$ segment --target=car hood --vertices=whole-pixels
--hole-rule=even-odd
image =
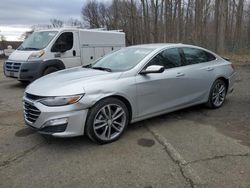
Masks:
[[[91,82],[95,83],[95,82],[113,79],[116,79],[120,77],[121,73],[115,72],[117,73],[112,73],[104,71],[84,68],[80,67],[76,67],[78,68],[73,68],[56,72],[43,77],[37,80],[32,83],[27,87],[25,92],[35,95],[42,96],[62,96],[80,94],[85,93],[84,89],[84,85],[86,84],[90,84]]]

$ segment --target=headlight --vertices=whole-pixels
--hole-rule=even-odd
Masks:
[[[50,97],[40,100],[39,102],[47,106],[60,106],[73,104],[79,101],[83,96],[84,95],[75,95],[73,96],[54,97]]]
[[[39,58],[46,52],[43,50],[41,50],[37,52],[34,52],[30,55],[28,59],[34,59]]]

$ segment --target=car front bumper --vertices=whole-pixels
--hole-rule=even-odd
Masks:
[[[79,136],[84,134],[84,130],[85,122],[87,117],[88,109],[81,109],[75,104],[65,106],[55,107],[49,107],[44,105],[39,102],[31,100],[23,96],[24,110],[24,114],[25,124],[35,130],[42,134],[51,135],[57,137],[68,137]]]

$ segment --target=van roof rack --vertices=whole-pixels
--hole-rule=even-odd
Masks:
[[[87,29],[90,30],[108,30],[105,28],[89,28],[91,29]]]

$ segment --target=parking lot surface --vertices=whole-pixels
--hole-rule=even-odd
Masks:
[[[96,145],[84,137],[68,138],[62,139],[42,136],[24,126],[22,108],[22,98],[25,86],[13,79],[5,78],[1,68],[0,73],[0,187],[106,187],[141,187],[145,188],[162,187],[234,187],[250,187],[250,68],[250,64],[237,66],[238,75],[233,93],[227,96],[227,100],[222,108],[214,110],[208,109],[201,105],[161,116],[130,125],[121,139],[113,143],[105,145]],[[4,62],[0,60],[0,67]]]

